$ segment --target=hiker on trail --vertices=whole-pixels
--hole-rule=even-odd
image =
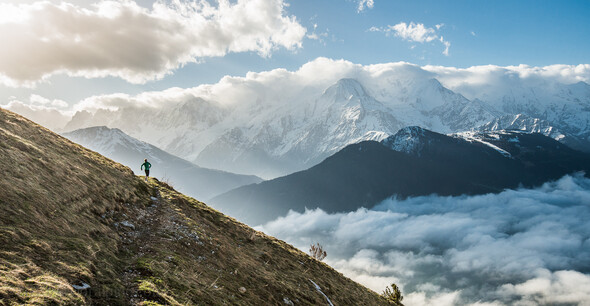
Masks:
[[[144,159],[144,162],[141,166],[141,170],[143,170],[145,166],[145,172],[146,176],[145,180],[147,181],[147,179],[149,176],[149,169],[151,168],[151,164],[146,160],[148,159]]]

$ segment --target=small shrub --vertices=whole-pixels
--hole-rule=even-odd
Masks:
[[[396,284],[392,283],[391,286],[387,286],[382,294],[382,297],[390,304],[395,305],[402,306],[404,305],[400,302],[403,300],[403,295],[402,297],[401,292],[399,289]]]
[[[165,186],[170,189],[173,189],[172,182],[171,183],[171,178],[165,174],[164,174],[160,180],[161,183],[164,183]]]
[[[327,255],[326,251],[325,251],[319,243],[314,244],[316,245],[312,244],[310,247],[310,251],[309,249],[310,256],[311,256],[317,260],[322,261]]]

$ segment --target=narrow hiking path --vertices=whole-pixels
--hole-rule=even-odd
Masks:
[[[323,263],[316,260],[287,244],[257,231],[222,214],[201,202],[176,192],[170,186],[151,178],[148,182],[150,197],[145,203],[126,204],[113,220],[121,238],[120,253],[123,260],[120,278],[125,300],[134,305],[154,303],[169,305],[215,304],[250,305],[254,304],[271,305],[297,304],[308,305],[326,304],[328,299],[337,304],[357,304],[361,301],[370,301],[375,294],[360,286],[352,287],[353,282]],[[379,305],[381,301],[378,296],[366,305]],[[321,292],[316,289],[321,286]]]
[[[133,305],[138,304],[145,300],[139,289],[139,285],[137,281],[145,272],[138,263],[143,256],[151,251],[147,248],[151,243],[162,224],[163,207],[161,204],[161,197],[158,190],[155,197],[151,197],[152,204],[143,209],[136,209],[132,215],[136,217],[132,221],[120,222],[116,225],[121,229],[122,245],[122,252],[129,254],[133,254],[129,259],[123,271],[122,280],[124,284],[126,299]]]
[[[177,198],[173,199],[170,193],[162,194],[163,186],[169,193],[171,187],[154,179],[148,179],[151,195],[148,203],[136,205],[126,204],[126,209],[119,214],[118,222],[114,224],[118,229],[122,242],[120,251],[125,259],[124,267],[121,277],[125,291],[125,297],[133,306],[146,301],[170,305],[182,305],[173,296],[179,297],[178,291],[184,292],[179,296],[186,300],[191,300],[191,296],[209,291],[222,289],[216,283],[220,276],[211,281],[211,277],[199,277],[204,273],[223,274],[222,270],[214,264],[219,246],[209,235],[205,234],[211,227],[205,224],[198,224],[184,213],[187,207],[182,207],[184,203]],[[184,266],[186,262],[199,263],[188,267]],[[188,283],[198,284],[197,288],[185,285]],[[161,286],[164,282],[174,286]],[[202,237],[207,238],[203,242]]]
[[[163,290],[158,289],[157,283],[167,275],[160,275],[154,271],[154,267],[161,264],[162,254],[172,249],[169,244],[189,238],[189,241],[182,241],[186,246],[204,244],[198,240],[198,234],[188,231],[188,227],[179,215],[173,203],[161,196],[160,187],[151,179],[149,183],[154,195],[150,197],[150,203],[142,207],[132,207],[123,215],[129,219],[117,223],[122,237],[122,252],[129,255],[121,278],[124,284],[126,297],[130,304],[135,305],[145,301],[150,301],[162,304],[180,304]],[[164,257],[165,261],[173,262],[176,258],[172,254]],[[165,274],[175,274],[178,270],[166,270]]]

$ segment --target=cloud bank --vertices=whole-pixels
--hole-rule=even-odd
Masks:
[[[425,70],[434,73],[439,81],[445,86],[455,91],[459,92],[469,99],[478,98],[482,100],[491,99],[497,99],[499,95],[505,94],[508,88],[513,91],[519,88],[526,90],[533,88],[537,90],[549,90],[557,84],[572,84],[580,82],[590,83],[590,64],[568,65],[557,64],[542,67],[538,67],[525,65],[511,66],[499,66],[493,65],[475,66],[467,68],[460,68],[428,65],[421,68]]]
[[[590,64],[572,65],[555,65],[540,67],[524,66],[477,66],[466,68],[435,66],[421,66],[404,62],[387,63],[371,65],[359,65],[349,61],[318,58],[305,64],[295,71],[281,69],[259,72],[251,72],[243,77],[225,76],[216,83],[200,85],[192,88],[172,88],[161,91],[145,92],[137,95],[115,94],[92,96],[78,102],[72,107],[60,108],[47,104],[42,106],[64,113],[64,119],[69,115],[63,111],[94,111],[101,108],[116,109],[127,107],[148,108],[162,108],[200,98],[230,107],[235,107],[247,103],[266,103],[283,104],[296,103],[305,99],[315,99],[327,88],[343,78],[353,78],[358,80],[372,96],[381,101],[391,100],[393,96],[401,100],[409,94],[403,90],[404,85],[410,88],[420,88],[419,84],[426,83],[432,78],[436,78],[446,87],[471,99],[478,99],[489,102],[502,101],[505,94],[521,91],[526,94],[532,90],[540,94],[544,91],[548,91],[548,97],[554,94],[553,89],[560,84],[573,84],[581,81],[590,83]],[[0,105],[26,116],[30,115],[7,105]],[[31,101],[20,101],[27,106]]]
[[[476,66],[468,68],[461,68],[437,66],[421,66],[404,62],[399,62],[370,65],[355,64],[349,61],[318,58],[305,64],[295,71],[281,69],[259,72],[250,72],[244,77],[225,76],[216,84],[205,84],[186,89],[174,88],[162,91],[148,92],[133,96],[120,94],[114,95],[93,96],[81,101],[75,106],[75,110],[92,110],[98,108],[116,108],[130,105],[156,107],[163,107],[171,103],[188,101],[197,97],[227,105],[237,105],[250,102],[263,103],[296,103],[302,99],[318,95],[342,78],[356,78],[378,101],[407,95],[405,87],[419,87],[421,83],[428,83],[428,79],[435,78],[445,86],[471,99],[501,99],[493,95],[503,95],[516,89],[529,90],[549,90],[558,84],[573,84],[581,81],[590,82],[590,65],[554,65],[542,67],[520,66]]]
[[[394,199],[385,201],[372,210],[362,209],[350,213],[328,214],[320,210],[308,211],[302,214],[293,212],[261,227],[263,231],[286,241],[305,251],[315,242],[321,243],[328,252],[327,263],[352,278],[379,292],[392,281],[400,285],[408,305],[452,305],[459,304],[490,305],[530,305],[564,303],[590,305],[590,294],[587,289],[590,282],[590,229],[587,225],[590,215],[590,179],[575,174],[547,184],[537,189],[508,190],[501,193],[469,197],[421,197],[400,201]]]
[[[157,1],[151,9],[143,8],[133,1],[102,1],[95,4],[89,9],[65,2],[58,4],[45,1],[19,5],[0,3],[0,36],[6,42],[0,50],[0,82],[10,86],[30,86],[55,74],[64,74],[89,78],[112,76],[121,78],[132,83],[140,83],[161,78],[184,64],[197,61],[202,58],[223,56],[231,52],[256,52],[263,56],[268,56],[277,48],[294,49],[300,47],[306,31],[293,16],[286,16],[284,0],[241,0],[235,1],[221,0],[216,7],[204,0],[191,2],[173,1],[169,4]]]

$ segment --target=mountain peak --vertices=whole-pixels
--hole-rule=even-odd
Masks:
[[[408,126],[399,130],[395,135],[411,135],[415,137],[420,136],[424,136],[425,132],[430,132],[430,131],[426,129],[419,126]]]
[[[86,146],[91,145],[90,149],[103,152],[103,154],[110,154],[117,150],[118,146],[131,147],[138,151],[151,151],[153,146],[132,137],[117,128],[110,128],[106,126],[95,126],[72,131],[62,134],[67,138],[71,139]]]
[[[63,134],[66,134],[101,134],[124,135],[125,137],[129,137],[128,135],[118,128],[111,128],[107,126],[101,125],[103,126],[94,126],[83,128],[77,129]]]
[[[473,129],[473,131],[490,132],[504,130],[513,130],[531,133],[540,133],[559,141],[565,137],[560,131],[545,120],[531,117],[525,114],[520,113],[515,115],[507,115],[493,119],[492,121]]]
[[[324,94],[332,97],[335,101],[342,100],[349,100],[353,97],[361,98],[368,95],[365,89],[359,81],[355,79],[351,78],[342,78],[338,82],[327,89]]]
[[[401,129],[395,134],[383,140],[382,144],[391,149],[395,151],[407,153],[417,153],[423,145],[423,141],[427,133],[433,133],[423,128],[418,126],[409,126]]]

